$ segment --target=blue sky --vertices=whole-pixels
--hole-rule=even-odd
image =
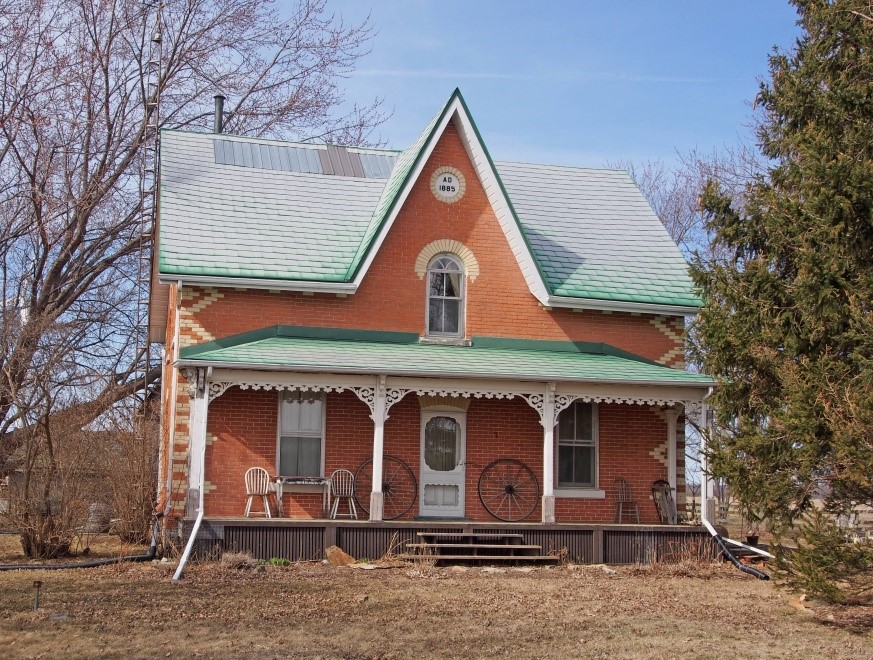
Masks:
[[[359,20],[368,14],[379,33],[369,54],[346,84],[351,99],[362,101],[381,95],[394,116],[378,131],[389,147],[406,148],[457,85],[461,88],[492,155],[497,159],[599,167],[610,161],[674,160],[676,154],[697,147],[706,152],[725,144],[734,144],[750,122],[750,103],[767,71],[767,57],[774,45],[790,49],[798,33],[794,9],[782,0],[659,1],[557,0],[333,0],[330,6],[348,20]]]

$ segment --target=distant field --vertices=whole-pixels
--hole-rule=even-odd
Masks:
[[[615,567],[614,574],[596,566],[526,569],[452,569],[410,564],[382,570],[363,570],[309,563],[288,566],[239,569],[216,563],[193,564],[180,584],[170,583],[171,568],[160,564],[127,565],[69,571],[20,571],[0,573],[0,631],[4,657],[108,657],[349,658],[510,657],[514,658],[665,657],[873,658],[873,608],[836,609],[813,605],[811,611],[769,583],[754,580],[723,564],[696,566]],[[32,611],[34,579],[43,581],[41,609]]]

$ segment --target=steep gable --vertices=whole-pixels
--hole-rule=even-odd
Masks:
[[[470,115],[459,89],[456,89],[444,107],[431,121],[412,146],[401,155],[387,184],[373,218],[375,240],[369,244],[363,241],[361,256],[365,255],[362,262],[352,265],[356,269],[355,282],[360,283],[414,185],[418,182],[431,155],[448,127],[452,125],[461,139],[475,173],[486,194],[532,294],[541,302],[546,304],[549,292],[539,267],[519,224],[493,162]]]

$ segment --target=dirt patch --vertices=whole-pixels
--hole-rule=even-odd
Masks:
[[[551,658],[584,657],[814,657],[873,658],[873,633],[828,621],[827,613],[799,614],[772,584],[753,580],[728,567],[713,567],[702,577],[674,576],[665,571],[623,567],[569,567],[498,570],[435,568],[424,565],[370,571],[310,564],[235,569],[218,563],[191,565],[182,584],[172,584],[168,567],[158,563],[63,571],[20,571],[0,574],[0,632],[6,657],[155,657],[160,656],[338,658],[476,657]],[[40,610],[32,611],[34,579],[43,580]]]

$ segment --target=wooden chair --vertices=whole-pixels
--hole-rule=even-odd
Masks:
[[[680,520],[677,510],[675,501],[672,494],[673,490],[669,483],[664,480],[658,480],[653,483],[651,488],[653,497],[659,517],[661,523],[673,525],[678,523]]]
[[[356,505],[354,499],[354,477],[353,473],[345,469],[338,469],[331,474],[330,481],[330,491],[332,503],[330,514],[332,519],[342,516],[357,519]],[[346,500],[348,504],[348,513],[340,514],[339,510],[342,500]]]
[[[633,519],[633,522],[640,523],[639,508],[629,484],[623,477],[618,477],[613,481],[616,487],[615,522],[622,523],[625,515]]]
[[[265,469],[258,467],[252,467],[245,472],[245,480],[247,499],[244,516],[249,517],[252,515],[263,515],[268,518],[272,518],[268,498],[270,494],[275,492],[268,473]],[[252,502],[255,497],[261,497],[263,505],[263,512],[251,512]]]

